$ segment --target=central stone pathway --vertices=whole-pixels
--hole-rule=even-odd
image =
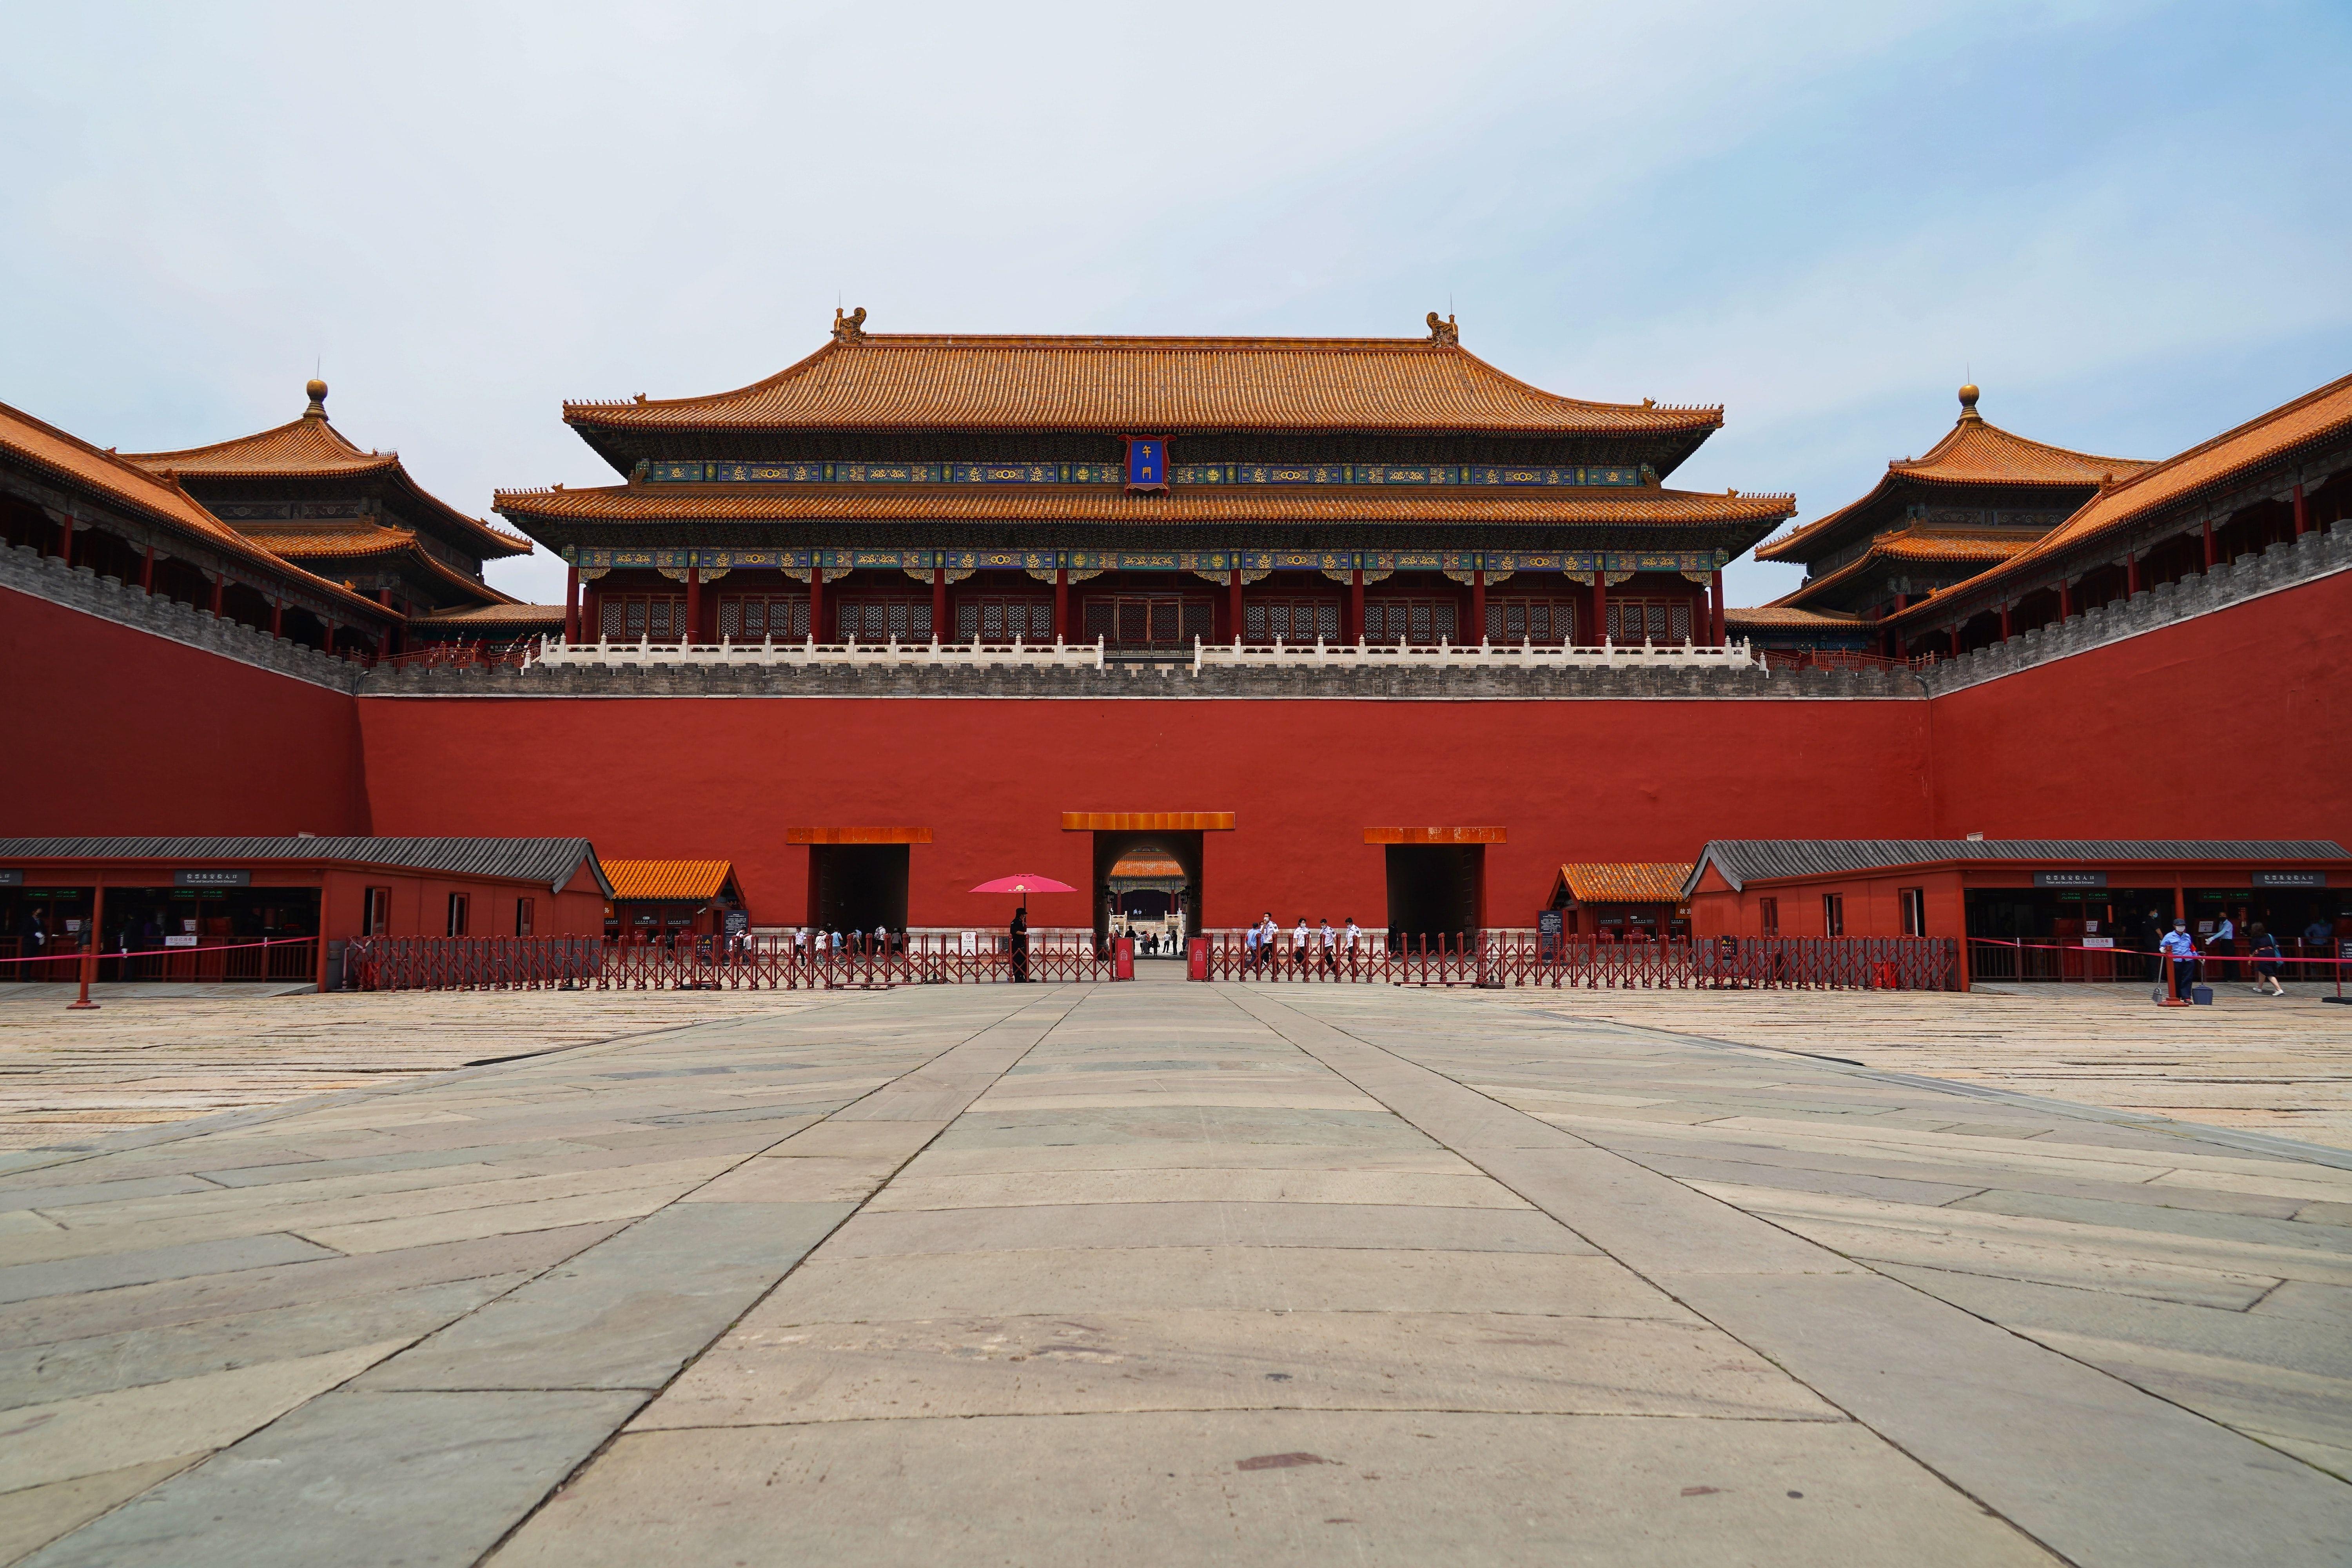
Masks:
[[[78,1395],[0,1414],[35,1446],[18,1464],[51,1515],[100,1514],[34,1555],[37,1564],[1167,1562],[2319,1564],[2352,1548],[2352,1486],[1592,1139],[1555,1109],[1628,1115],[1749,1068],[1743,1059],[1602,1024],[1580,1028],[1469,999],[1371,988],[1141,984],[892,992],[432,1082],[248,1129],[0,1179],[0,1194],[47,1183],[16,1276],[57,1356],[71,1354],[73,1302],[103,1317],[122,1279],[199,1337],[229,1333],[195,1297],[234,1295],[241,1276],[154,1262],[171,1245],[315,1247],[236,1267],[331,1269],[370,1251],[473,1243],[511,1268],[431,1326],[313,1352],[249,1432],[144,1472],[39,1448],[45,1430],[93,1428],[107,1400],[195,1401],[211,1363],[188,1353],[178,1382],[85,1370]],[[383,1172],[553,1157],[541,1140],[640,1152],[620,1226],[554,1189],[530,1189],[583,1244],[550,1260],[506,1173],[400,1215],[339,1189],[310,1225],[243,1207],[186,1185],[90,1207],[108,1184],[230,1178],[269,1140],[281,1168],[320,1160],[359,1176],[336,1142],[363,1132]],[[1780,1107],[1853,1118],[1851,1080],[1801,1063],[1772,1072]],[[1957,1095],[1939,1126],[1992,1114]],[[291,1323],[247,1323],[254,1350]]]

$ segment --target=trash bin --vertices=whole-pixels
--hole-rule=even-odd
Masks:
[[[1893,961],[1874,961],[1872,967],[1874,987],[1881,989],[1901,989],[1900,964]]]
[[[1130,981],[1134,979],[1134,941],[1132,937],[1123,936],[1116,940],[1113,950],[1114,981]]]
[[[1208,939],[1204,936],[1193,936],[1188,940],[1188,979],[1193,981],[1207,981],[1209,976]]]

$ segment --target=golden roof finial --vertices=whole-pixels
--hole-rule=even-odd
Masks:
[[[310,401],[304,414],[305,418],[326,418],[324,401],[329,390],[328,385],[322,379],[313,378],[307,383],[306,389]]]
[[[1979,388],[1973,383],[1963,384],[1958,390],[1958,399],[1962,408],[1960,421],[1964,423],[1981,421],[1976,408],[1979,395]]]

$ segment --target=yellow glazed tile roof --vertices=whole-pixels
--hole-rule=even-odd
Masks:
[[[614,860],[601,861],[617,900],[705,901],[718,895],[731,873],[731,862],[724,859],[689,860],[635,859]]]
[[[1567,863],[1560,868],[1560,878],[1570,896],[1580,904],[1610,903],[1677,903],[1693,866],[1689,863]]]

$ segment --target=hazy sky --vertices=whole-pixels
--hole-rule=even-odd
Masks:
[[[2164,456],[2352,368],[2352,5],[1908,1],[1843,5],[111,5],[1,4],[0,397],[102,445],[160,449],[225,438],[293,417],[316,362],[338,426],[362,445],[398,449],[429,489],[482,514],[495,487],[613,480],[559,418],[563,397],[701,395],[758,379],[820,344],[837,300],[868,308],[870,330],[1419,335],[1429,308],[1456,311],[1465,345],[1516,375],[1573,396],[1726,404],[1727,424],[1674,483],[1796,492],[1805,516],[1840,506],[1948,428],[1964,373],[1983,384],[1987,416],[2035,437],[2117,456]],[[552,601],[562,574],[545,554],[490,568],[508,591]],[[1787,591],[1793,571],[1746,563],[1731,574],[1737,604]]]

